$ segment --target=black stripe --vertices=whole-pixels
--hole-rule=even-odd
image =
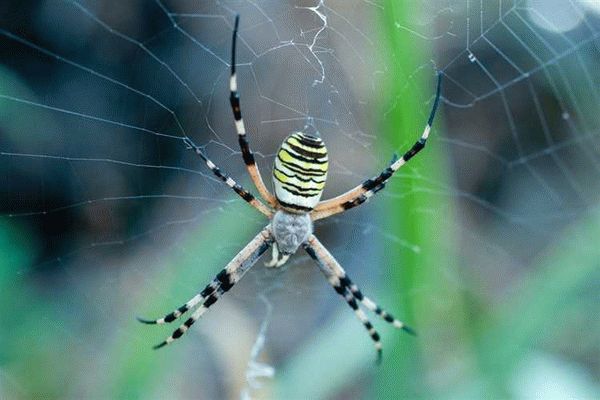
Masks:
[[[320,191],[313,193],[312,194],[299,192],[293,189],[294,188],[284,187],[283,189],[292,194],[298,196],[306,198],[309,198],[317,196],[320,194]]]
[[[208,308],[218,300],[218,292],[214,293],[207,298],[203,305],[207,308]]]
[[[274,169],[287,177],[297,179],[303,182],[304,182],[325,183],[326,179],[321,180],[317,180],[312,178],[305,178],[296,174],[289,175],[280,169],[278,168],[274,168]]]
[[[174,313],[172,313],[168,315],[164,318],[164,321],[168,323],[172,322],[177,319],[176,318]]]
[[[326,174],[326,171],[324,171],[317,169],[305,168],[289,162],[283,160],[279,154],[278,155],[278,159],[287,167],[295,172],[304,173],[308,175],[315,176],[322,176]],[[293,169],[295,168],[296,170]]]
[[[231,280],[231,275],[225,270],[221,270],[218,274],[216,278],[217,279],[221,282],[220,288],[225,292],[226,292],[233,286],[233,282]]]
[[[320,164],[324,164],[328,162],[327,156],[325,155],[324,159],[317,159],[304,157],[298,154],[294,154],[282,147],[280,150],[280,152],[284,151],[288,154],[293,158],[299,160],[310,163]]]
[[[438,76],[436,92],[436,96],[434,102],[428,121],[428,124],[431,128],[438,105],[440,97],[441,88],[442,74],[441,72],[438,72]]]
[[[223,172],[211,161],[206,157],[199,147],[194,144],[190,139],[186,137],[183,142],[192,149],[208,164],[209,161],[215,166],[212,168],[209,167],[213,174],[219,178],[225,183],[229,177],[229,175]],[[249,192],[244,189],[239,184],[235,183],[232,189],[246,201],[250,203],[252,201],[256,198]]]
[[[189,328],[194,324],[195,320],[192,318],[187,319],[184,323],[184,327],[185,325],[188,329]]]
[[[184,313],[187,312],[189,308],[188,308],[187,304],[186,304],[182,306],[177,309],[180,313]]]
[[[352,281],[349,279],[347,275],[343,276],[344,277],[339,278],[341,283],[346,287],[348,287],[348,288],[352,285]]]
[[[201,291],[200,295],[204,298],[211,294],[215,291],[217,287],[213,284],[215,283],[213,279],[213,282],[212,282],[208,285]]]
[[[245,190],[238,184],[237,183],[233,186],[233,190],[245,200],[245,201],[250,202],[254,200],[255,198],[252,194]]]
[[[221,172],[219,168],[215,166],[212,170],[214,174],[222,180],[224,181],[226,180],[226,176],[222,173]]]
[[[315,250],[308,244],[306,244],[303,246],[305,250],[309,255],[311,257],[314,259],[317,259],[317,256]]]
[[[358,304],[357,304],[355,299],[353,298],[349,299],[351,300],[347,300],[347,302],[353,310],[358,310]]]
[[[415,155],[422,149],[425,147],[426,140],[422,138],[415,143],[411,149],[404,154],[402,158],[407,162],[409,160]]]
[[[354,199],[346,202],[342,204],[342,209],[347,210],[353,208],[360,205],[369,199],[363,194],[361,194],[361,195]]]
[[[312,211],[314,209],[311,207],[307,207],[289,203],[284,202],[278,198],[277,201],[278,199],[279,204],[285,208],[293,209],[301,211],[308,212]]]
[[[238,139],[239,143],[242,153],[243,159],[246,165],[255,165],[255,159],[253,154],[251,150],[250,149],[249,144],[246,138],[246,135],[238,135]]]
[[[415,331],[411,328],[406,325],[403,325],[401,329],[410,334],[414,336],[418,336],[417,335],[416,331]]]
[[[290,146],[293,151],[298,153],[301,155],[312,158],[322,158],[327,157],[327,153],[321,153],[313,152],[297,146],[289,142],[285,143]]]
[[[347,210],[353,208],[362,204],[365,202],[369,199],[365,194],[361,194],[355,198],[346,202],[342,204],[342,209]],[[378,186],[372,189],[373,194],[376,193],[381,190],[385,187],[385,183],[383,183]]]
[[[261,245],[258,250],[256,250],[252,259],[252,261],[254,261],[260,257],[271,245],[272,241],[272,239],[268,239],[262,244]]]
[[[370,190],[382,183],[384,181],[388,179],[393,175],[394,171],[391,167],[387,167],[380,175],[373,179],[369,179],[365,181],[362,185],[363,189],[368,190]]]
[[[311,197],[317,196],[323,191],[319,189],[309,189],[311,190],[298,189],[294,186],[290,184],[286,184],[282,183],[282,188],[292,194],[308,198]]]
[[[173,333],[172,335],[171,335],[173,339],[177,339],[182,336],[184,332],[183,331],[181,328],[177,328]]]
[[[178,318],[175,316],[175,312],[173,312],[164,317],[164,321],[168,323],[172,322]],[[178,313],[179,312],[182,314],[188,311],[188,307],[185,305],[182,306],[177,309]]]
[[[372,190],[373,194],[374,194],[385,188],[386,184],[387,183],[383,183],[373,189]]]
[[[294,164],[285,163],[284,161],[279,158],[279,159],[284,165],[287,168],[293,172],[304,176],[308,176],[318,178],[322,177],[326,175],[326,173],[322,171],[318,173],[314,172],[311,172],[304,170],[300,167],[298,167]],[[275,167],[275,169],[283,173],[284,172],[280,169]]]
[[[299,133],[295,136],[300,142],[300,143],[309,147],[317,148],[321,148],[325,146],[324,145],[323,141],[319,138],[301,133]]]
[[[339,294],[343,296],[345,291],[345,288],[343,286],[337,285],[339,286],[333,286],[334,290]]]
[[[234,75],[236,71],[236,49],[237,35],[239,24],[239,14],[237,14],[235,18],[234,28],[232,36],[232,43],[231,64],[231,75]]]
[[[339,280],[351,291],[351,292],[359,301],[363,301],[364,297],[361,291],[357,288],[356,290],[352,290],[351,287],[353,283],[349,278],[348,276],[344,276],[344,277]]]
[[[155,346],[153,346],[153,350],[154,348],[155,350],[163,347],[167,345],[167,343],[168,342],[164,341],[163,342]]]
[[[274,174],[274,178],[283,185],[287,185],[298,190],[298,191],[306,193],[311,192],[316,192],[316,194],[317,194],[323,191],[323,189],[315,188],[305,188],[289,182],[285,182],[281,180],[276,176]]]

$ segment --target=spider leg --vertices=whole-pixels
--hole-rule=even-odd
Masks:
[[[213,281],[199,294],[187,303],[188,305],[192,300],[196,301],[194,305],[201,304],[185,322],[181,325],[164,341],[153,347],[156,349],[166,346],[182,336],[223,294],[231,289],[257,261],[260,257],[271,245],[273,241],[269,227],[266,227],[236,255],[232,261],[222,270],[217,275]],[[187,307],[184,312],[179,312],[181,308],[163,318],[165,322],[170,322],[180,316],[192,307]],[[199,296],[201,299],[194,300]],[[166,321],[168,317],[171,321]],[[154,321],[149,321],[149,323],[154,323]]]
[[[190,317],[181,325],[165,340],[157,345],[153,346],[153,349],[158,349],[163,347],[171,343],[182,336],[208,309],[211,305],[215,303],[218,299],[225,291],[220,286],[217,291],[210,295],[204,303],[194,311]]]
[[[417,335],[414,330],[401,321],[396,319],[393,315],[382,308],[369,298],[363,294],[356,284],[349,278],[345,271],[341,266],[313,234],[308,240],[317,256],[321,261],[317,260],[318,263],[323,262],[326,266],[329,272],[337,277],[340,286],[349,290],[356,299],[369,310],[381,318],[395,327],[401,329],[410,334]],[[315,256],[311,256],[316,260]]]
[[[380,309],[376,304],[369,299],[364,297],[355,285],[347,278],[343,269],[324,246],[318,240],[313,234],[308,240],[304,247],[307,252],[316,262],[335,291],[345,299],[347,303],[353,310],[356,316],[361,322],[369,334],[374,343],[378,357],[378,363],[381,359],[382,353],[382,347],[379,335],[365,314],[358,306],[357,300],[365,305],[370,310],[374,305],[374,309],[380,311],[375,313],[380,316],[384,315],[389,316],[389,314]],[[400,322],[402,328],[404,325]]]
[[[275,267],[279,259],[279,254],[278,247],[277,243],[274,243],[272,247],[272,258],[269,262],[265,262],[264,266],[265,265],[267,267]]]
[[[347,210],[363,203],[380,190],[384,188],[385,184],[393,175],[398,170],[425,147],[440,99],[442,74],[438,72],[438,77],[436,91],[436,96],[425,128],[421,136],[409,150],[401,157],[392,161],[389,166],[378,175],[365,181],[360,185],[337,197],[320,202],[311,213],[311,217],[312,221],[328,217]]]
[[[276,200],[266,187],[261,176],[253,153],[250,148],[246,135],[246,128],[242,117],[240,103],[240,97],[238,92],[238,88],[236,70],[236,49],[237,35],[239,24],[239,15],[236,15],[232,40],[231,65],[230,88],[230,102],[233,113],[239,143],[242,153],[243,159],[249,174],[253,182],[260,194],[272,207],[276,207]]]
[[[361,304],[381,318],[392,325],[396,328],[401,329],[410,334],[416,336],[416,332],[411,328],[401,321],[397,320],[394,316],[379,306],[371,299],[363,295],[359,288],[350,279],[342,269],[343,276],[339,277],[341,285],[347,288]]]
[[[334,288],[334,290],[344,298],[349,306],[352,308],[356,316],[363,325],[369,334],[374,343],[375,348],[377,352],[377,364],[381,363],[382,355],[382,346],[379,333],[375,329],[364,312],[359,307],[354,297],[350,291],[346,288],[344,288],[337,282],[328,279],[330,283]]]
[[[311,214],[311,218],[314,220],[322,219],[341,212],[346,211],[350,209],[358,206],[366,202],[375,194],[381,190],[385,188],[386,183],[383,183],[378,186],[357,196],[357,197],[351,200],[341,204],[339,207],[321,211]]]
[[[239,195],[244,200],[260,212],[269,217],[272,215],[272,211],[253,195],[236,182],[227,174],[219,169],[189,137],[184,137],[184,142],[188,148],[194,151],[206,164],[213,173],[216,176]]]
[[[216,280],[210,283],[201,293],[197,294],[191,299],[183,305],[170,313],[161,318],[153,320],[145,319],[140,317],[136,317],[138,321],[146,324],[161,324],[170,323],[174,321],[201,302],[205,301],[206,297],[213,292],[219,287],[219,282],[215,279]]]

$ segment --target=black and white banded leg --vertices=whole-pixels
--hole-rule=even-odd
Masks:
[[[377,352],[377,364],[381,364],[382,354],[382,346],[379,333],[375,329],[362,309],[360,309],[353,295],[347,288],[343,288],[335,278],[328,278],[329,282],[333,286],[337,293],[344,297],[347,303],[353,310],[356,316],[364,326],[374,343],[375,348]]]
[[[162,318],[151,320],[139,319],[141,322],[149,324],[162,324],[172,322],[194,307],[199,306],[185,322],[181,325],[164,341],[153,347],[156,349],[166,346],[182,336],[221,296],[232,288],[256,262],[260,257],[270,246],[274,242],[269,227],[266,227],[251,241],[234,258],[224,269],[220,271],[212,282],[202,291],[181,307]]]
[[[245,126],[241,112],[240,99],[238,91],[238,87],[236,69],[236,51],[237,35],[239,24],[239,15],[236,15],[232,41],[231,66],[230,85],[230,102],[233,113],[239,143],[245,165],[251,178],[259,193],[267,202],[272,207],[276,207],[276,202],[275,197],[268,191],[260,174],[254,155],[250,149]]]
[[[147,324],[161,324],[170,323],[181,317],[185,313],[193,308],[200,303],[205,301],[207,297],[217,290],[220,285],[220,282],[217,275],[217,277],[199,293],[183,305],[165,316],[154,320],[150,320],[138,317],[138,321]]]
[[[381,356],[381,345],[379,341],[379,336],[371,324],[362,311],[358,307],[356,302],[357,300],[368,309],[396,328],[401,329],[411,334],[415,334],[414,330],[395,318],[389,313],[376,304],[373,300],[363,295],[359,288],[353,283],[347,275],[342,267],[316,237],[312,235],[305,246],[307,253],[315,260],[326,277],[337,293],[343,296],[368,331],[373,341],[378,352],[378,360]]]
[[[411,328],[401,321],[396,319],[393,315],[382,308],[369,298],[363,295],[359,288],[350,279],[346,274],[344,270],[339,267],[340,271],[337,272],[341,285],[348,289],[358,301],[368,309],[396,328],[401,329],[412,335],[416,335],[416,332]]]
[[[425,128],[421,136],[409,150],[401,157],[392,161],[389,166],[378,175],[363,182],[362,184],[335,198],[320,202],[311,213],[312,221],[322,219],[347,210],[357,206],[365,202],[376,193],[380,190],[384,188],[387,181],[397,171],[425,147],[431,128],[439,102],[441,91],[441,87],[442,73],[438,73],[438,76],[435,99]]]
[[[317,263],[320,269],[324,274],[330,284],[338,294],[344,298],[347,304],[351,307],[359,321],[361,322],[369,334],[374,343],[374,346],[377,352],[377,363],[380,363],[382,356],[382,345],[380,340],[380,336],[373,326],[364,312],[358,305],[354,296],[350,290],[342,285],[339,279],[335,274],[326,261],[326,257],[322,250],[313,246],[309,239],[309,243],[304,246],[307,252]]]
[[[274,213],[258,199],[234,180],[227,174],[221,171],[204,153],[190,138],[186,137],[183,140],[187,147],[195,152],[205,163],[215,176],[216,176],[239,195],[243,199],[260,212],[269,217]]]

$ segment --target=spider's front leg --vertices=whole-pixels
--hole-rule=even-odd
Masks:
[[[424,148],[428,138],[439,102],[441,91],[442,72],[438,72],[438,76],[435,99],[425,128],[421,136],[408,151],[406,151],[402,157],[394,159],[386,169],[382,171],[379,175],[366,180],[366,181],[345,193],[334,198],[320,202],[311,213],[313,221],[325,218],[340,213],[364,203],[376,193],[384,188],[387,181],[404,165]]]
[[[251,151],[247,137],[247,133],[241,111],[236,70],[236,50],[237,36],[239,24],[239,14],[235,19],[232,41],[230,87],[230,102],[235,122],[236,129],[238,136],[238,140],[242,154],[243,159],[249,174],[260,195],[264,198],[271,207],[275,207],[277,203],[274,196],[270,193],[262,179],[253,152]]]
[[[186,321],[178,328],[164,341],[153,347],[156,349],[171,343],[183,335],[222,295],[233,287],[256,262],[260,257],[269,247],[273,242],[273,237],[268,225],[251,241],[244,247],[224,269],[220,271],[212,282],[202,291],[185,304],[174,311],[161,318],[154,320],[149,320],[138,318],[141,322],[148,324],[161,324],[173,322],[195,306],[199,306]]]
[[[213,174],[228,186],[244,200],[260,212],[269,218],[273,214],[270,208],[266,206],[258,199],[240,185],[232,178],[224,172],[205,155],[201,148],[194,143],[190,138],[186,137],[183,140],[186,146],[193,151],[202,159]]]

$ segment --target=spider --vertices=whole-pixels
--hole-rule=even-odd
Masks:
[[[326,148],[321,138],[300,132],[293,133],[286,138],[279,149],[273,167],[273,181],[275,195],[271,194],[264,184],[249,144],[241,112],[236,73],[236,41],[239,23],[239,14],[235,19],[232,41],[230,87],[230,101],[242,156],[251,179],[268,206],[245,189],[219,168],[187,136],[183,139],[188,149],[193,150],[216,176],[253,207],[270,219],[269,224],[244,247],[222,271],[200,292],[180,307],[161,318],[155,320],[137,319],[145,324],[163,324],[173,322],[192,309],[196,308],[188,319],[165,340],[153,348],[157,349],[166,346],[182,336],[223,294],[232,288],[272,245],[272,260],[264,264],[268,267],[281,267],[301,246],[316,263],[335,291],[344,298],[371,337],[380,362],[382,353],[380,337],[359,304],[395,327],[414,335],[414,331],[368,298],[361,291],[351,280],[342,267],[313,233],[313,222],[348,210],[364,203],[384,187],[389,178],[423,148],[429,135],[439,101],[442,75],[438,73],[436,95],[430,115],[422,135],[402,157],[395,157],[385,170],[345,193],[329,200],[320,201],[328,170],[328,157]]]

